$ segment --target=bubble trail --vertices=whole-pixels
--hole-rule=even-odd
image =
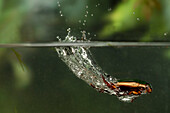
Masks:
[[[115,78],[114,78],[102,70],[95,61],[89,49],[91,48],[89,47],[74,46],[70,46],[68,47],[55,47],[56,50],[59,56],[62,60],[70,69],[76,76],[84,81],[99,92],[104,93],[106,93],[110,95],[116,95],[119,99],[120,100],[126,102],[131,102],[142,94],[146,94],[151,92],[152,91],[151,86],[147,83],[136,81],[121,81]],[[59,39],[60,42],[70,42],[74,43],[79,42],[89,42],[89,40],[87,40],[85,33],[87,32],[83,31],[82,30],[82,35],[81,39],[83,40],[79,40],[75,37],[70,35],[70,29],[68,29],[68,34],[65,38],[64,40]]]

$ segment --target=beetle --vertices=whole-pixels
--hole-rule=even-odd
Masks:
[[[148,83],[144,81],[138,80],[125,80],[127,79],[123,80],[119,80],[115,83],[110,82],[106,81],[104,77],[102,75],[103,82],[112,90],[118,91],[117,92],[117,96],[132,95],[138,95],[150,93],[152,92],[152,86]]]
[[[152,91],[152,86],[148,83],[144,81],[138,80],[118,80],[117,84],[116,82],[116,87],[117,85],[120,89],[120,91],[127,92],[129,92],[126,94],[131,95],[129,94],[137,95],[151,93]]]

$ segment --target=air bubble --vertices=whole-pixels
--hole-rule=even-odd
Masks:
[[[137,18],[137,21],[140,21],[140,18]]]
[[[94,14],[91,14],[91,16],[94,16]]]
[[[99,82],[97,82],[96,85],[99,86],[102,84]]]
[[[66,47],[57,47],[55,48],[61,58],[66,64],[73,72],[76,76],[80,78],[89,84],[98,91],[100,92],[107,93],[110,95],[116,95],[121,101],[128,102],[132,102],[133,100],[134,99],[140,96],[142,94],[130,94],[132,90],[121,90],[119,86],[116,85],[117,82],[118,82],[116,78],[112,78],[111,76],[107,76],[107,73],[103,72],[101,68],[95,62],[95,61],[90,53],[89,47],[78,46],[74,46],[74,45],[70,47],[64,46]],[[76,40],[77,38],[69,35],[71,29],[69,28],[66,30],[68,31],[68,35],[65,38],[65,40],[60,41],[65,43],[79,42],[86,42],[91,40]],[[81,31],[82,35],[81,39],[85,39],[86,37],[85,35],[86,31]],[[110,85],[115,84],[117,88],[110,88],[108,84],[112,84]],[[166,34],[168,33],[166,32],[165,32]],[[96,34],[93,35],[96,36]],[[144,94],[146,94],[145,92]],[[96,87],[93,87],[94,86]]]
[[[81,31],[82,35],[82,37],[85,41],[86,39],[86,31]]]
[[[86,8],[88,8],[88,5],[86,5]]]
[[[112,81],[114,79],[111,77],[109,77],[109,80]]]

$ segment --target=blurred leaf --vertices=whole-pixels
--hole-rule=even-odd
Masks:
[[[20,41],[21,38],[20,35],[21,32],[20,32],[23,21],[27,11],[28,11],[28,7],[27,9],[26,4],[24,4],[21,2],[20,1],[17,5],[12,2],[14,2],[13,0],[11,1],[6,2],[5,0],[0,0],[0,12],[1,10],[0,15],[0,43],[5,43],[16,42]],[[20,0],[15,0],[16,2]],[[4,3],[2,6],[3,1]]]
[[[163,15],[165,18],[164,22],[165,21],[166,22],[166,26],[169,31],[170,31],[170,0],[162,0],[163,4],[162,2],[163,6]]]
[[[21,25],[22,22],[20,12],[16,9],[12,9],[14,10],[6,11],[5,13],[1,14],[0,21],[0,42],[3,43],[15,42],[19,41],[19,37],[20,39],[19,35],[20,35],[19,29]]]
[[[16,106],[14,110],[16,112],[14,113],[18,113],[17,110]]]
[[[22,60],[21,61],[21,56],[17,51],[16,53],[15,49],[11,48],[13,49],[11,49],[16,56],[20,64],[20,67],[21,65],[23,72],[24,70],[24,64]]]
[[[133,28],[138,22],[136,19],[138,16],[139,18],[139,13],[138,13],[139,11],[138,10],[134,10],[134,2],[135,4],[136,0],[127,0],[129,1],[122,2],[114,11],[109,14],[106,18],[109,22],[109,24],[105,26],[100,35],[102,36],[100,37],[108,36],[113,34],[117,32],[123,31],[127,29]],[[134,13],[136,14],[133,14]]]
[[[155,9],[160,10],[161,8],[161,7],[160,3],[156,0],[137,0],[135,4],[134,5],[135,8],[141,8],[141,11],[144,16],[146,20],[150,20],[150,18],[152,14]]]
[[[25,65],[21,59],[21,55],[16,51],[13,49],[12,50],[17,57],[17,58],[19,61],[18,63],[18,61],[11,58],[12,59],[9,59],[11,62],[13,68],[15,80],[15,87],[18,89],[23,89],[28,86],[31,82],[31,77],[32,73],[31,75],[31,70],[27,67]],[[22,66],[22,70],[21,68]],[[26,69],[24,68],[26,67]]]
[[[14,1],[13,0],[11,1],[0,0],[0,43],[4,43],[19,42],[21,39],[20,34],[21,36],[21,28],[23,21],[24,18],[22,18],[26,15],[26,11],[28,10],[26,6],[25,8],[25,5],[20,3],[20,1],[17,5],[12,4]],[[1,49],[0,53],[0,57],[4,54],[6,49]],[[15,2],[16,2],[20,0],[15,0]]]
[[[150,20],[151,17],[154,9],[160,9],[160,3],[156,0],[127,0],[123,2],[112,12],[112,13],[108,15],[106,19],[109,21],[108,26],[107,24],[101,32],[101,37],[103,37],[111,35],[115,33],[123,31],[128,30],[137,26],[137,25],[141,25],[145,23]]]
[[[1,16],[3,3],[3,0],[0,0],[0,16]]]

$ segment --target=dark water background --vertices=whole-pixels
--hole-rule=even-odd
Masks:
[[[169,113],[170,100],[169,98],[170,90],[169,86],[170,72],[170,48],[166,47],[162,48],[158,47],[132,47],[126,48],[114,47],[105,47],[103,48],[92,48],[90,49],[96,61],[103,70],[114,77],[121,79],[140,79],[151,83],[153,90],[152,94],[142,96],[138,98],[132,103],[128,103],[120,102],[117,97],[97,92],[87,84],[75,76],[61,60],[53,48],[18,48],[14,50],[20,55],[21,63],[11,49],[0,48],[0,113]],[[105,21],[105,17],[111,13],[115,14],[117,8],[128,1],[134,1],[136,0],[119,1],[107,0],[103,1],[97,0],[60,0],[61,4],[61,9],[57,5],[57,0],[8,0],[0,0],[0,43],[11,43],[34,42],[51,42],[56,41],[56,36],[59,36],[64,39],[67,34],[66,29],[70,27],[72,31],[71,34],[80,38],[81,34],[80,31],[85,30],[91,34],[86,36],[92,40],[123,41],[134,41],[138,42],[143,41],[170,42],[169,34],[170,28],[169,1],[165,0],[149,0],[154,4],[159,3],[154,6],[150,6],[148,2],[144,2],[139,3],[141,7],[135,11],[137,15],[133,22],[131,18],[125,16],[125,22],[121,17],[119,22],[123,25],[118,31],[110,31],[111,35],[102,36],[100,35],[104,27],[108,24],[112,25],[111,21]],[[84,14],[86,10],[86,5],[89,6],[88,10],[90,14],[93,13],[93,17],[84,18]],[[82,20],[87,19],[86,25],[84,26],[77,21]],[[141,9],[148,9],[142,13],[137,13]],[[127,12],[123,12],[119,12],[120,15],[126,15]],[[59,11],[63,11],[63,17],[60,16]],[[135,20],[137,16],[140,17],[140,21]],[[111,12],[107,12],[109,8],[112,8]],[[129,23],[133,24],[135,26],[129,26]],[[95,6],[99,3],[101,4],[97,7]],[[161,9],[157,8],[160,4]],[[23,64],[24,70],[21,68]],[[131,14],[134,14],[132,9]]]
[[[23,57],[25,64],[30,68],[32,73],[29,86],[25,88],[19,89],[15,89],[13,83],[15,79],[12,75],[12,69],[7,66],[2,68],[5,72],[1,74],[1,98],[0,103],[2,107],[0,110],[3,113],[10,113],[16,108],[19,113],[74,113],[92,113],[96,112],[101,113],[110,113],[114,112],[121,113],[156,113],[160,112],[169,113],[169,85],[168,81],[169,81],[168,75],[170,74],[168,67],[170,67],[170,60],[164,60],[165,56],[161,55],[169,49],[165,48],[92,48],[91,50],[95,58],[98,63],[106,72],[110,74],[114,77],[122,79],[126,78],[131,79],[138,79],[145,80],[152,84],[153,92],[149,95],[144,95],[138,98],[132,103],[128,103],[120,102],[115,96],[111,96],[106,94],[99,93],[89,86],[84,82],[76,77],[68,68],[58,57],[56,52],[50,49],[43,48],[45,49],[33,49],[35,51],[34,54],[29,54],[31,49],[17,49],[20,53],[24,52],[28,52],[26,56]],[[9,61],[4,61],[5,64]],[[29,71],[28,69],[25,71]]]

